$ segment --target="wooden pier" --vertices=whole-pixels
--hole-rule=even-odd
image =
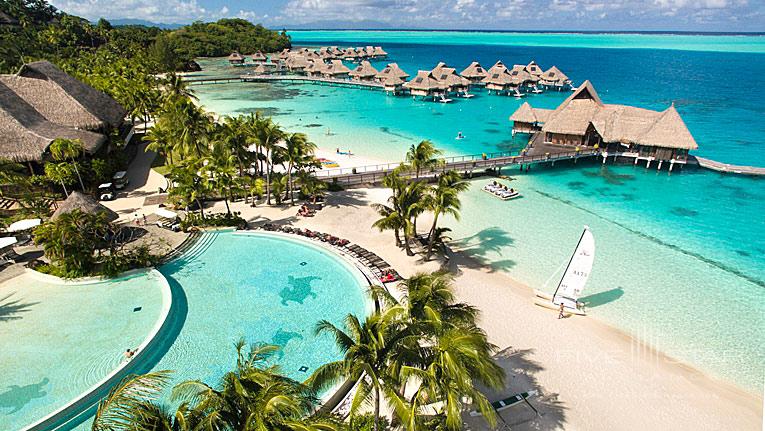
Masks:
[[[594,157],[600,154],[598,150],[561,153],[550,155],[540,155],[530,156],[512,155],[508,152],[503,152],[484,154],[459,156],[444,158],[442,163],[436,168],[421,172],[420,177],[428,178],[446,170],[454,170],[472,175],[475,171],[500,168],[514,165],[521,166],[548,162],[552,163],[562,160],[574,160]],[[375,184],[381,182],[384,177],[398,167],[402,163],[388,163],[390,164],[371,165],[352,168],[345,168],[323,169],[315,173],[316,177],[327,182],[339,183],[345,186],[356,186],[366,184]],[[405,172],[403,176],[414,176],[415,172]]]
[[[220,84],[231,83],[236,82],[240,82],[243,80],[238,76],[229,76],[227,77],[208,77],[190,78],[186,78],[182,81],[190,85]]]
[[[708,169],[723,173],[729,173],[742,175],[761,176],[765,175],[765,168],[761,167],[743,166],[728,164],[696,156],[694,156],[695,160],[699,167]]]
[[[247,74],[240,76],[240,80],[244,82],[279,82],[302,83],[310,83],[322,85],[334,85],[346,87],[368,89],[381,90],[385,87],[381,82],[357,81],[345,79],[319,77],[296,75],[261,75]]]

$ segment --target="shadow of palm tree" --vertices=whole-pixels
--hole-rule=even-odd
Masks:
[[[362,192],[354,190],[343,190],[345,191],[329,194],[328,193],[324,206],[336,208],[345,207],[351,207],[355,208],[367,205],[369,202],[366,198],[366,194]]]
[[[566,418],[565,414],[566,408],[558,399],[558,393],[547,393],[537,380],[536,375],[545,369],[529,357],[534,353],[532,349],[519,350],[509,347],[497,353],[494,359],[506,373],[505,387],[499,390],[478,387],[487,397],[492,402],[504,399],[521,392],[536,390],[539,394],[528,399],[529,403],[538,411],[539,415],[524,402],[500,412],[498,422],[499,426],[506,425],[515,430],[553,430],[562,429]],[[478,421],[474,418],[465,418],[468,424],[476,424],[470,429],[489,429],[485,422]]]
[[[615,301],[619,299],[624,295],[624,291],[621,287],[617,287],[606,291],[597,293],[580,298],[579,300],[585,304],[585,306],[589,308],[601,306],[608,303]]]
[[[32,306],[39,304],[39,302],[30,302],[24,303],[19,299],[13,300],[9,299],[16,293],[14,292],[0,298],[0,322],[3,322],[15,320],[19,320],[23,318],[20,314],[30,311]]]
[[[512,269],[518,263],[510,259],[496,259],[497,256],[501,256],[504,248],[513,245],[514,241],[505,230],[495,226],[484,229],[470,236],[450,242],[450,247],[455,251],[463,253],[467,257],[462,265],[472,269],[484,269],[489,268],[490,272]]]

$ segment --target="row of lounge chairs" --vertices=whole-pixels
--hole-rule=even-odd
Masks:
[[[270,223],[266,223],[261,227],[267,231],[276,231],[303,236],[308,238],[315,239],[325,242],[351,255],[369,268],[378,280],[383,283],[390,283],[398,281],[402,279],[400,275],[384,260],[374,253],[352,243],[346,239],[339,238],[329,234],[307,229],[294,228],[290,226],[280,226]]]
[[[505,185],[496,181],[492,181],[492,182],[484,186],[483,190],[503,200],[507,200],[516,198],[520,196],[520,193],[512,188],[509,188]]]

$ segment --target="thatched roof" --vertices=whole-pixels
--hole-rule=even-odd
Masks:
[[[551,83],[558,83],[562,84],[570,80],[569,78],[555,66],[553,66],[543,73],[540,77],[544,82]]]
[[[236,52],[232,52],[227,58],[228,61],[244,61],[245,59],[240,53]]]
[[[512,69],[508,72],[512,78],[513,85],[521,85],[527,82],[536,82],[540,79],[532,75],[526,71],[526,66],[522,65],[514,65]]]
[[[532,60],[529,64],[525,66],[525,70],[530,74],[534,76],[537,76],[542,75],[543,72],[541,68],[537,65],[535,61]]]
[[[84,150],[89,153],[95,153],[106,141],[106,137],[103,135],[58,124],[50,121],[0,80],[0,158],[21,162],[34,161],[42,161],[44,155],[52,141],[58,138],[71,139],[78,139],[82,142]]]
[[[508,71],[507,70],[507,68],[502,61],[498,61],[487,71],[487,75],[491,75],[500,73]]]
[[[401,86],[407,82],[402,79],[402,78],[395,76],[388,76],[388,77],[384,79],[381,81],[385,88],[386,87],[396,87]]]
[[[343,51],[336,46],[332,46],[331,48],[330,46],[330,51],[333,55],[337,56],[341,56],[343,55]]]
[[[590,81],[586,81],[550,114],[542,129],[545,132],[578,135],[584,135],[591,124],[606,142],[616,142],[690,150],[699,148],[673,104],[663,112],[622,105],[603,104]]]
[[[486,77],[482,81],[483,83],[496,85],[503,86],[511,85],[513,82],[512,76],[508,73],[507,69],[497,68],[491,68],[495,70],[493,71],[490,70]]]
[[[390,76],[399,77],[397,78],[405,79],[411,76],[405,72],[395,63],[390,63],[376,75],[376,78],[383,80]]]
[[[531,107],[528,102],[524,102],[509,118],[510,121],[530,123],[544,123],[549,117],[553,110],[536,108]]]
[[[84,129],[92,130],[121,127],[127,112],[122,106],[109,96],[70,76],[46,60],[25,64],[19,71],[16,78],[3,81],[50,121],[64,125]]]
[[[370,57],[374,55],[375,50],[373,46],[367,46],[363,49],[365,50],[365,54]]]
[[[254,61],[264,61],[266,60],[266,56],[260,51],[259,51],[252,55],[253,62]]]
[[[483,69],[479,63],[474,61],[465,69],[459,74],[465,78],[474,79],[482,79],[487,76],[487,72]]]
[[[308,60],[304,56],[300,55],[291,55],[286,59],[285,63],[287,67],[291,70],[298,69],[303,69],[308,66]]]
[[[267,74],[272,72],[272,68],[267,67],[263,64],[258,64],[253,70],[254,73],[259,74]]]
[[[344,50],[342,55],[347,58],[355,58],[357,55],[355,49],[351,47],[349,47]]]
[[[96,199],[79,191],[73,191],[59,206],[57,210],[51,215],[51,220],[57,219],[60,215],[71,212],[77,209],[85,213],[93,214],[102,212],[107,214],[107,218],[109,221],[113,221],[119,218],[118,214],[99,203]]]
[[[434,77],[430,71],[420,70],[414,78],[403,85],[406,88],[413,90],[428,91],[444,89],[446,85],[440,82]]]
[[[383,48],[379,46],[375,46],[374,48],[373,55],[376,56],[380,57],[381,56],[387,56],[388,54],[387,52],[383,50]]]
[[[321,72],[326,64],[322,61],[311,60],[313,59],[306,61],[306,66],[302,69],[306,72]]]
[[[441,62],[431,71],[431,76],[440,82],[442,86],[450,88],[459,87],[467,87],[471,82],[457,74],[454,68],[447,67],[445,63]]]
[[[341,60],[336,59],[331,61],[331,63],[325,65],[322,69],[322,73],[329,75],[336,75],[349,74],[351,70],[343,64]]]
[[[354,70],[349,73],[350,76],[360,78],[372,78],[376,76],[379,72],[373,67],[369,61],[363,60]]]

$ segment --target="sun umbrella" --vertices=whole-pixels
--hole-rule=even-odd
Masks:
[[[37,218],[38,219],[27,219],[18,221],[11,224],[7,229],[8,232],[16,232],[28,230],[41,224],[41,219]]]
[[[17,243],[17,239],[14,237],[0,237],[0,249],[3,249],[16,243]]]

